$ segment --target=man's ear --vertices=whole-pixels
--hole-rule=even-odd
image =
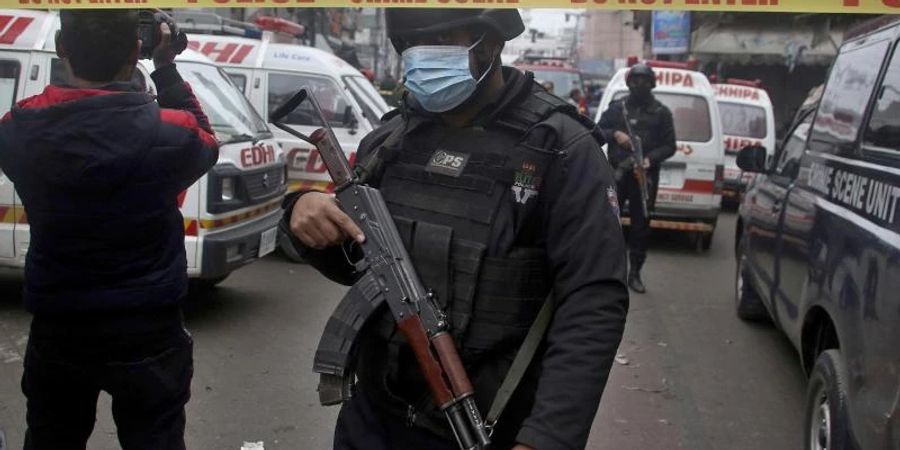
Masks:
[[[56,54],[59,58],[63,59],[67,59],[68,55],[63,45],[61,37],[61,31],[57,30],[55,34],[55,42]]]

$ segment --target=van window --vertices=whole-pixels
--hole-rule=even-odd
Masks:
[[[720,101],[718,104],[723,127],[723,133],[727,135],[763,139],[767,135],[766,114],[765,109],[761,107],[751,105]]]
[[[242,93],[246,94],[246,88],[247,78],[244,74],[234,73],[226,73],[232,81],[240,91]]]
[[[389,107],[387,105],[371,84],[366,78],[359,76],[346,76],[344,78],[348,85],[352,94],[360,106],[363,110],[364,115],[374,127],[381,123],[381,117],[389,111]]]
[[[885,75],[882,86],[864,136],[864,145],[900,151],[900,51],[895,50],[893,57]]]
[[[688,94],[682,94],[658,92],[653,92],[656,99],[669,108],[673,116],[674,127],[676,132],[676,139],[680,141],[697,142],[708,142],[712,137],[711,123],[708,103],[706,99],[700,96]],[[614,94],[613,100],[624,98],[629,94],[626,90]]]
[[[852,152],[852,147],[859,133],[863,117],[875,86],[884,56],[889,46],[889,41],[881,41],[840,54],[835,62],[828,79],[813,126],[809,145],[811,150],[830,153]]]
[[[796,178],[799,173],[800,161],[806,145],[809,130],[813,114],[810,113],[797,125],[785,142],[780,155],[776,168],[775,173],[792,180]]]
[[[268,108],[269,114],[299,91],[300,88],[306,87],[313,93],[330,125],[336,127],[347,127],[344,123],[344,114],[348,104],[343,92],[337,84],[329,78],[307,75],[270,73],[268,80]],[[309,102],[304,102],[283,120],[284,123],[295,125],[323,126],[315,115]]]
[[[249,141],[261,134],[269,131],[265,123],[250,104],[246,97],[239,92],[222,70],[210,64],[190,62],[178,62],[178,71],[181,75],[190,85],[208,118],[217,138],[224,143]]]
[[[17,87],[21,70],[21,66],[19,62],[15,60],[0,60],[0,116],[5,115],[11,109],[14,104],[16,99]]]

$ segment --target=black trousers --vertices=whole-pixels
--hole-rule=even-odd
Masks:
[[[334,437],[334,450],[459,450],[456,443],[436,435],[422,428],[408,426],[407,420],[390,417],[378,411],[364,394],[358,392],[351,400],[343,405],[338,416]]]
[[[184,450],[185,406],[190,396],[190,383],[193,372],[193,341],[182,325],[179,312],[178,321],[155,330],[127,331],[114,334],[102,332],[102,328],[81,324],[70,327],[36,317],[33,321],[25,358],[22,388],[27,400],[25,450],[84,450],[94,426],[99,392],[104,390],[112,396],[112,412],[117,428],[118,437],[123,450]]]
[[[632,270],[640,270],[646,258],[649,245],[649,240],[651,232],[650,219],[641,208],[641,196],[639,184],[634,176],[630,172],[625,174],[617,184],[617,192],[620,206],[623,210],[627,202],[630,221],[630,225],[627,229],[625,237],[628,243],[629,257]],[[657,191],[656,187],[658,178],[648,173],[649,194],[648,209],[652,211]]]

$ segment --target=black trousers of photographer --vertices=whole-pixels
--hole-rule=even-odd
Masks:
[[[641,208],[641,196],[639,184],[632,173],[628,172],[617,183],[618,200],[623,211],[627,202],[628,205],[628,215],[630,219],[630,226],[623,230],[628,243],[630,270],[639,272],[646,260],[651,232],[650,219]],[[648,211],[652,211],[656,200],[659,173],[647,172],[649,191]]]
[[[152,326],[142,318],[136,323],[106,318],[69,316],[54,318],[36,316],[33,321],[25,358],[22,388],[27,398],[27,428],[24,450],[84,450],[95,423],[98,397],[101,390],[112,396],[112,414],[116,424],[119,441],[123,450],[184,450],[185,406],[190,396],[190,384],[193,372],[193,340],[184,328],[180,310],[144,313],[153,319]]]

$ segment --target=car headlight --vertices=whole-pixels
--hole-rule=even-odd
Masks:
[[[235,181],[233,177],[226,177],[221,180],[221,200],[226,201],[233,200],[234,198]]]

